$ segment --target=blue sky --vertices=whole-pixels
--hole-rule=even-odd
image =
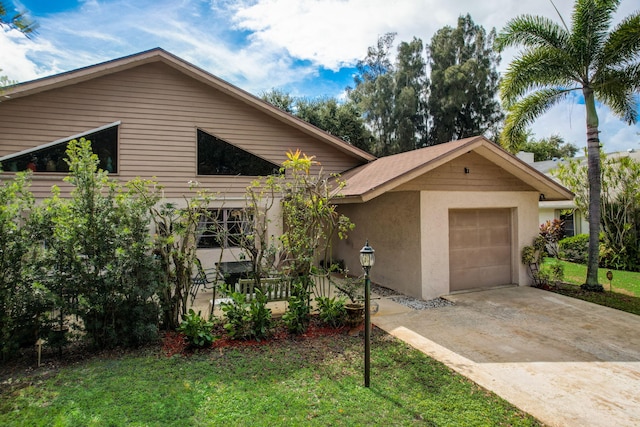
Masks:
[[[526,13],[541,15],[558,20],[550,1],[495,0],[488,2],[473,0],[299,0],[13,0],[17,10],[27,10],[40,26],[37,37],[28,40],[16,31],[0,31],[0,67],[3,74],[14,80],[26,81],[113,59],[156,47],[160,47],[256,95],[274,88],[282,89],[296,96],[316,97],[321,96],[342,97],[346,86],[353,84],[354,65],[379,36],[388,32],[397,32],[396,41],[408,41],[415,36],[427,43],[436,31],[446,25],[455,26],[459,15],[469,13],[477,24],[500,30],[510,18]],[[584,107],[578,103],[566,103],[558,106],[538,120],[533,127],[536,137],[546,137],[556,133],[579,147],[586,145]],[[603,144],[607,152],[640,149],[640,125],[629,127],[604,108],[599,110]],[[622,0],[617,20],[638,8],[636,0]],[[573,0],[554,0],[566,20],[570,19]],[[505,70],[515,51],[503,53],[500,69]]]

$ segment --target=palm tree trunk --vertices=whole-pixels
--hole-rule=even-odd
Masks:
[[[589,239],[587,269],[587,275],[585,284],[581,285],[583,289],[593,291],[602,291],[605,289],[598,282],[599,240],[601,213],[600,195],[601,189],[600,140],[599,142],[598,118],[595,106],[595,100],[593,90],[588,87],[583,89],[585,100],[587,127],[587,158],[589,193]]]

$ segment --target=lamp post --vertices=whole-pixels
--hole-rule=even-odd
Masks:
[[[374,249],[369,246],[368,239],[365,245],[360,252],[360,262],[365,274],[365,292],[364,296],[365,300],[365,307],[364,311],[365,319],[365,347],[364,362],[365,366],[364,379],[364,383],[365,387],[369,387],[370,383],[370,334],[371,330],[370,313],[370,283],[369,272],[375,261]]]

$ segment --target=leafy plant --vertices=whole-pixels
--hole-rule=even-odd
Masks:
[[[177,330],[185,335],[190,345],[195,347],[202,348],[210,346],[214,342],[214,337],[212,330],[214,323],[201,316],[201,312],[196,313],[193,309],[189,309],[188,313],[182,315],[182,321]]]
[[[564,275],[564,268],[562,263],[558,259],[554,258],[552,260],[541,265],[538,274],[538,281],[541,286],[556,286],[562,282]]]
[[[250,305],[247,301],[245,294],[233,291],[229,286],[224,292],[227,296],[231,298],[231,302],[225,302],[221,303],[221,310],[223,311],[226,321],[223,326],[228,335],[231,339],[245,339],[249,334],[249,329],[251,318],[248,310]]]
[[[259,289],[255,288],[256,297],[251,302],[249,308],[250,336],[258,340],[266,338],[270,335],[272,323],[272,310],[266,307],[268,300],[267,296]]]
[[[64,180],[71,185],[70,197],[64,199],[56,186],[52,191],[52,196],[33,208],[25,223],[30,239],[30,251],[23,270],[24,277],[52,297],[52,305],[59,320],[56,325],[59,330],[66,330],[65,319],[74,314],[83,320],[74,324],[81,329],[83,339],[96,347],[137,346],[157,339],[158,309],[154,298],[158,284],[157,265],[151,253],[151,243],[148,229],[150,222],[148,209],[156,200],[138,196],[109,178],[107,172],[98,169],[99,158],[93,153],[90,140],[82,139],[70,141],[66,152],[69,166],[69,174]]]
[[[318,297],[314,300],[316,301],[320,320],[324,323],[332,327],[339,327],[344,325],[346,320],[346,311],[343,299],[340,299],[336,297]]]
[[[352,277],[345,274],[345,275],[338,280],[332,280],[332,283],[339,293],[349,298],[350,302],[354,304],[362,302],[364,299],[364,283],[362,277]]]
[[[306,331],[310,318],[310,313],[311,313],[309,301],[310,294],[303,283],[292,283],[292,294],[288,301],[288,306],[286,311],[283,315],[282,319],[289,332],[293,334],[300,334]]]
[[[564,236],[564,221],[557,219],[553,220],[548,220],[544,223],[540,225],[540,235],[545,241],[545,249],[548,254],[556,259],[558,256],[558,243]]]

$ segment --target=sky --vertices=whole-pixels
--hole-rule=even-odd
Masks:
[[[233,84],[258,96],[274,88],[302,97],[344,97],[345,88],[353,84],[354,66],[377,41],[378,37],[389,32],[397,32],[396,41],[410,41],[414,36],[428,44],[435,32],[446,25],[456,27],[458,16],[469,13],[474,21],[488,31],[493,27],[499,32],[511,18],[524,14],[540,15],[561,22],[550,0],[494,0],[487,2],[470,0],[159,0],[4,0],[5,5],[27,12],[40,25],[36,37],[27,38],[15,30],[0,30],[0,75],[22,82],[114,59],[153,48],[160,47]],[[581,149],[586,145],[585,106],[576,100],[558,105],[536,121],[532,128],[535,138],[542,138],[557,134]],[[640,125],[628,126],[603,106],[599,106],[600,137],[606,152],[640,150]],[[622,0],[615,18],[616,22],[640,8],[636,0]],[[570,23],[573,0],[553,0],[565,20]],[[504,71],[517,51],[512,49],[503,53],[499,70]]]

